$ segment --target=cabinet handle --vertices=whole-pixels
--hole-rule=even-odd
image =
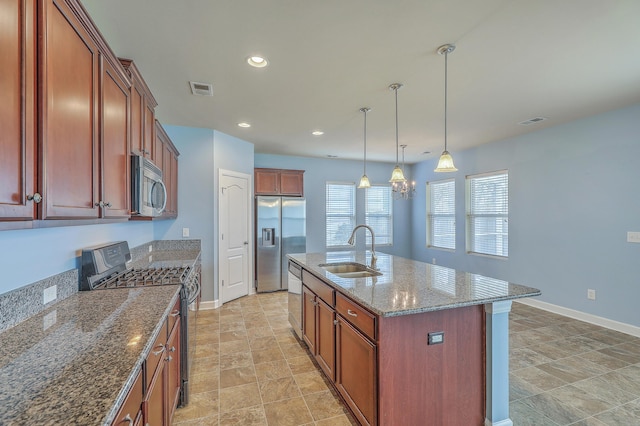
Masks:
[[[133,424],[133,420],[128,412],[125,417],[122,420],[123,422],[127,422],[129,424]]]
[[[175,311],[170,314],[173,317],[175,317],[180,315],[180,311],[178,310]]]
[[[27,195],[27,199],[28,201],[32,201],[37,204],[41,202],[42,200],[42,195],[36,192],[32,195]]]
[[[156,346],[156,348],[161,348],[160,350],[151,352],[156,356],[159,355],[165,351],[165,349],[166,349],[164,345],[160,344],[161,345]]]
[[[353,310],[348,309],[347,312],[348,315],[355,317],[359,316],[358,315],[357,313],[352,311]]]

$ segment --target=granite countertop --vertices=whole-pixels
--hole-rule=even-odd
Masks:
[[[141,288],[98,290],[78,293],[6,331],[0,334],[0,421],[4,425],[101,425],[110,424],[142,366],[143,361],[161,330],[165,318],[179,297],[180,286],[167,285]]]
[[[341,252],[294,254],[287,256],[303,266],[309,271],[333,285],[335,289],[357,301],[372,311],[384,317],[404,315],[482,304],[541,295],[540,290],[476,274],[462,272],[448,268],[381,253],[377,253],[377,266],[383,275],[363,278],[345,278],[333,274],[317,265],[338,262],[354,262],[370,265],[370,252],[345,251]]]

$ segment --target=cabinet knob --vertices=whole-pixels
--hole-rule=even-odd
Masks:
[[[36,192],[32,195],[27,195],[27,200],[35,202],[37,204],[41,202],[42,200],[42,195]]]
[[[104,202],[102,201],[99,202],[97,202],[94,204],[96,207],[100,207],[103,208],[104,206]]]
[[[106,202],[105,204],[104,202],[104,206],[109,207],[113,206],[112,205],[110,202]]]
[[[169,357],[165,358],[165,361],[170,362],[173,360],[172,356],[167,356]]]
[[[176,349],[174,345],[170,350],[167,351],[171,352],[175,352]]]
[[[335,325],[339,325],[339,321],[338,320],[334,320],[333,323]]]

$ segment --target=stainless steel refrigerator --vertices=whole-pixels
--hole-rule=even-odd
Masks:
[[[257,196],[255,200],[256,233],[255,240],[256,253],[255,260],[255,284],[257,292],[269,292],[287,289],[287,261],[286,254],[293,253],[304,253],[306,249],[306,201],[301,197]]]

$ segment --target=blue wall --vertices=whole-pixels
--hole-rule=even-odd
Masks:
[[[79,267],[79,257],[83,248],[114,241],[125,240],[133,247],[154,240],[153,224],[149,222],[128,222],[113,224],[61,227],[42,229],[31,229],[0,232],[0,294],[4,293],[65,271]]]
[[[202,249],[202,297],[204,301],[212,301],[218,299],[218,216],[218,173],[221,168],[253,175],[253,144],[241,140],[214,130],[176,126],[165,126],[165,130],[180,152],[178,185],[179,214],[177,220],[158,222],[154,234],[156,239],[181,239],[183,227],[190,228],[190,238],[201,239]]]
[[[640,103],[627,108],[591,117],[457,153],[454,144],[451,148],[458,171],[454,174],[434,174],[436,159],[414,165],[414,177],[418,183],[419,195],[414,199],[412,219],[413,236],[411,257],[430,263],[434,257],[438,264],[507,280],[541,289],[543,301],[630,324],[640,326],[637,302],[640,298],[640,244],[626,243],[626,231],[640,231]],[[465,250],[465,175],[508,169],[510,191],[509,234],[509,256],[506,260],[467,254]],[[426,248],[426,181],[451,177],[456,178],[456,252]],[[595,289],[598,297],[594,302],[587,299],[587,289]]]
[[[255,167],[294,169],[305,170],[304,177],[304,191],[307,202],[307,252],[325,252],[325,198],[326,181],[358,183],[363,171],[363,165],[362,161],[335,159],[309,158],[302,157],[255,154]],[[394,246],[378,246],[379,251],[405,257],[410,257],[412,232],[409,226],[412,200],[395,200],[393,205],[394,231]],[[372,184],[387,184],[391,174],[394,164],[389,163],[367,162],[367,174]],[[365,222],[365,208],[364,190],[356,190],[356,220],[358,224]],[[364,231],[359,231],[356,248],[364,250]],[[410,176],[411,168],[407,166],[407,176]]]

